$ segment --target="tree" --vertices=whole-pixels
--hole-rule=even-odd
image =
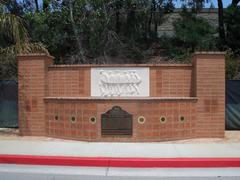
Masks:
[[[39,12],[39,7],[38,0],[34,0],[35,2],[36,12]]]
[[[231,6],[232,4],[233,7],[237,7],[237,6],[240,1],[240,0],[232,0]]]
[[[2,5],[1,9],[2,8],[4,7],[6,10],[8,12],[12,14],[18,15],[18,16],[23,14],[23,6],[20,4],[19,4],[17,0],[4,0],[4,1],[0,3]]]
[[[230,5],[225,11],[224,18],[225,16],[226,34],[226,44],[237,54],[235,55],[240,55],[240,40],[239,42],[240,36],[240,6],[236,6]]]
[[[222,0],[218,0],[218,23],[219,35],[221,42],[221,46],[222,46],[226,43],[225,40],[225,35],[224,22],[223,9],[223,5]]]
[[[201,50],[207,51],[216,49],[216,39],[214,36],[215,32],[216,34],[215,28],[210,25],[206,20],[197,17],[196,14],[190,12],[184,11],[179,19],[174,22],[174,36],[172,37],[162,37],[160,42],[162,49],[163,47],[166,51],[167,60],[172,59],[176,61],[185,61],[185,62],[189,60],[191,55],[194,51]]]
[[[197,13],[202,10],[202,7],[203,9],[205,3],[209,1],[207,0],[181,0],[183,4],[183,7],[186,8],[191,8],[193,13]]]
[[[0,36],[0,79],[17,79],[17,75],[16,54],[29,53],[48,53],[48,52],[41,44],[37,43],[31,43],[28,38],[27,31],[22,22],[21,18],[12,14],[1,13],[0,16],[0,34],[3,36]]]
[[[49,10],[50,0],[43,0],[43,11],[48,11]]]
[[[27,31],[20,17],[17,16],[12,14],[11,14],[4,13],[0,14],[0,31],[1,33],[4,37],[1,42],[2,46],[0,46],[1,48],[1,52],[3,53],[5,52],[12,53],[16,54],[21,53],[42,52],[47,53],[49,52],[40,44],[34,43],[30,43],[29,40]]]

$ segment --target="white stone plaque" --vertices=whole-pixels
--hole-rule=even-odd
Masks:
[[[147,67],[121,67],[117,68],[113,67],[102,67],[104,68],[98,67],[100,68],[91,68],[91,96],[96,97],[148,97],[149,95],[149,68]]]

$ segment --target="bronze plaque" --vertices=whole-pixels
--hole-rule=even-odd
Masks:
[[[105,113],[101,115],[101,121],[102,135],[132,135],[132,114],[130,114],[122,109],[118,106],[114,106],[114,107]]]

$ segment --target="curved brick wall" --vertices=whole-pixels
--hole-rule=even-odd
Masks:
[[[196,104],[197,100],[193,99],[189,100],[166,101],[160,100],[114,100],[110,102],[106,100],[94,100],[94,104],[92,100],[80,100],[73,102],[70,100],[58,100],[48,99],[46,102],[46,114],[45,119],[46,123],[47,135],[55,137],[67,138],[83,140],[104,141],[155,141],[188,138],[196,137]],[[125,137],[114,136],[101,136],[101,115],[116,105],[119,106],[133,115],[133,135]],[[145,124],[140,124],[137,120],[139,116],[145,116]],[[89,117],[94,116],[97,118],[97,122],[93,124],[89,122]],[[69,120],[72,116],[76,117],[77,121],[73,123]],[[160,117],[165,116],[167,120],[163,123],[160,122]],[[181,122],[179,118],[181,116],[185,116],[185,121]],[[57,113],[59,116],[59,120],[55,120],[54,117]]]
[[[20,133],[24,135],[47,136],[62,138],[92,141],[155,141],[170,140],[203,137],[223,137],[225,125],[225,86],[224,53],[196,53],[193,57],[193,64],[172,64],[152,65],[153,64],[136,65],[52,65],[52,57],[40,54],[22,55],[18,55],[19,79],[19,119]],[[150,96],[142,98],[103,98],[91,97],[91,68],[96,67],[149,67],[149,88]],[[101,115],[114,106],[119,106],[124,110],[133,115],[132,123],[133,131],[132,136],[105,136],[101,135]],[[145,116],[145,122],[142,124],[137,121],[139,116]],[[96,117],[96,123],[89,122],[89,117]],[[163,116],[167,118],[164,123],[159,120]],[[184,122],[180,121],[180,116],[185,117]],[[74,116],[74,122],[70,119]]]

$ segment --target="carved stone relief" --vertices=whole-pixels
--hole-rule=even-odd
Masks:
[[[117,97],[142,96],[148,96],[149,94],[149,81],[148,68],[136,68],[132,69],[128,68],[93,68],[91,74],[91,83],[92,87],[91,92],[92,96],[111,97]]]

